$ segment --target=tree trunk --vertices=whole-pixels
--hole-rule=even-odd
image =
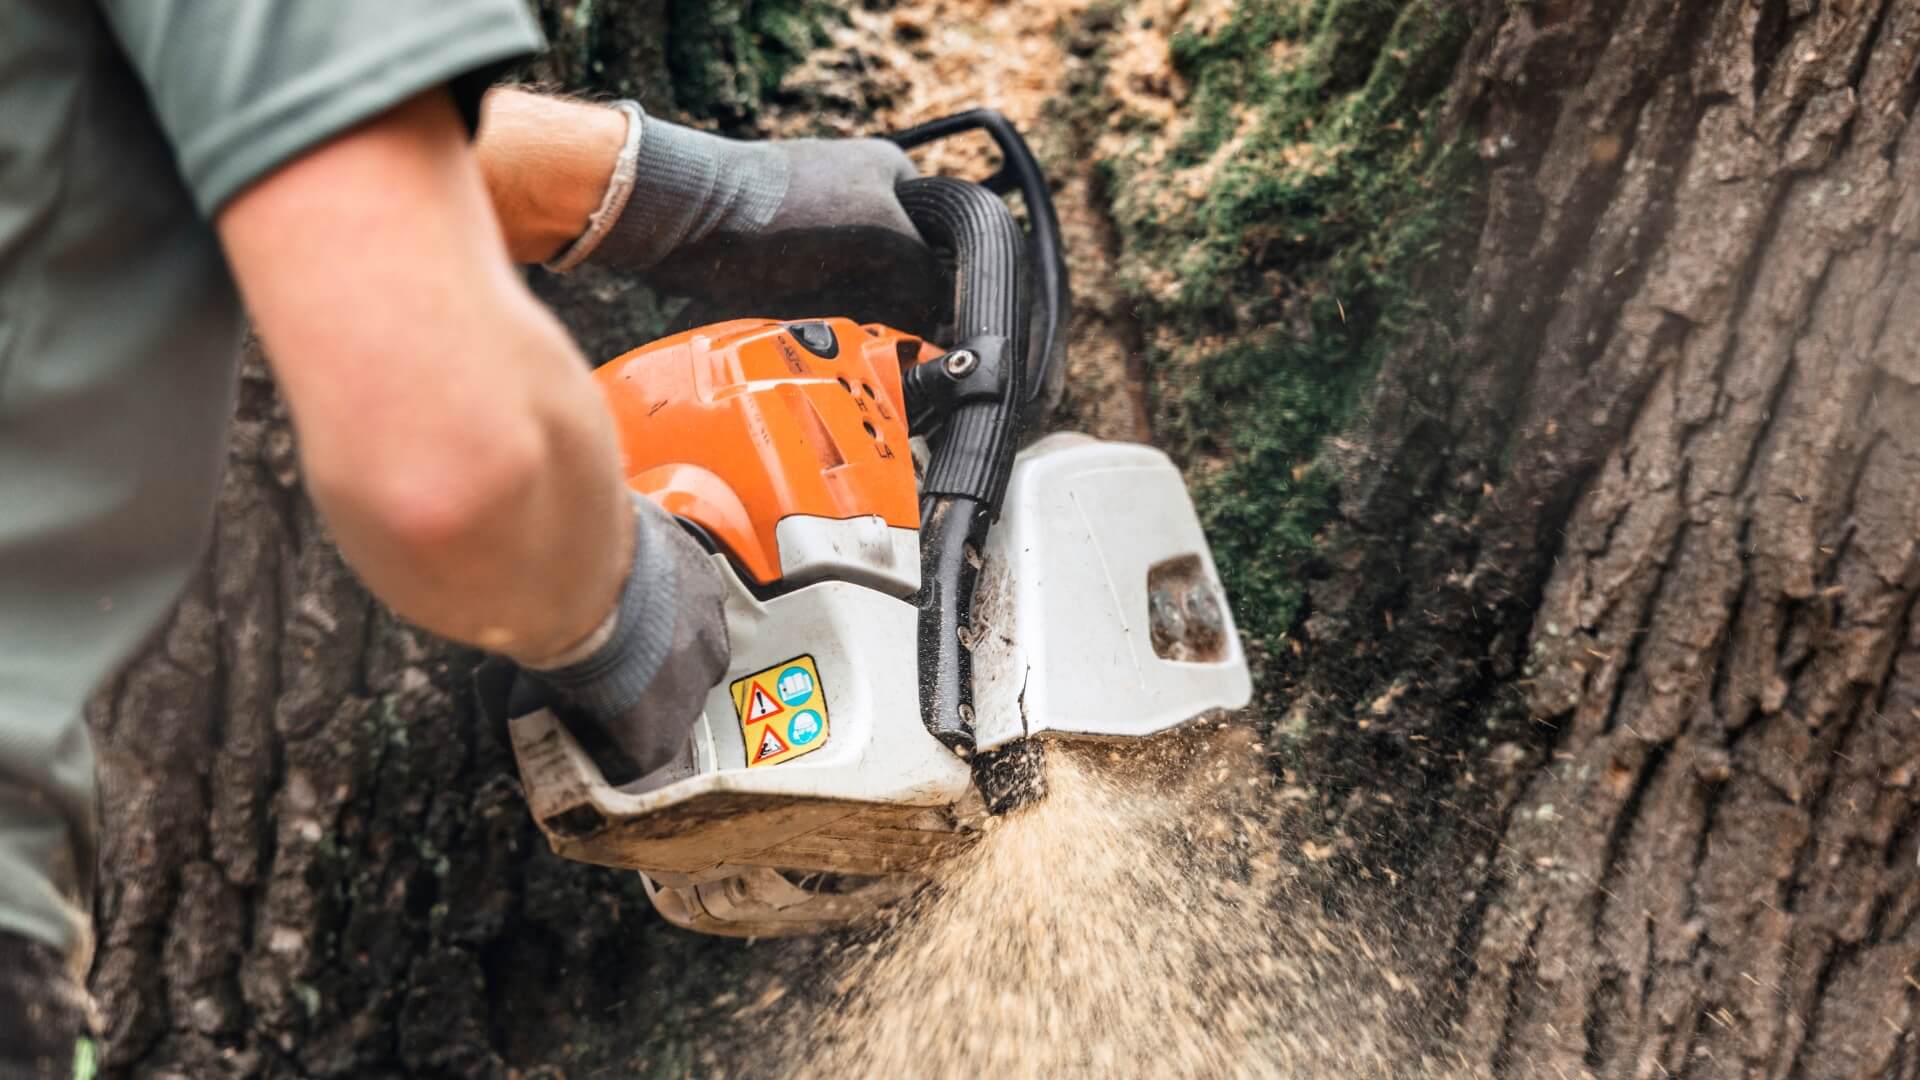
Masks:
[[[1920,1075],[1920,873],[1916,872],[1920,722],[1920,244],[1920,6],[1898,0],[1841,4],[1657,3],[1543,5],[1517,11],[1488,35],[1461,91],[1486,103],[1484,139],[1497,149],[1461,355],[1475,369],[1448,413],[1459,439],[1448,473],[1483,472],[1487,493],[1466,492],[1468,549],[1442,607],[1526,628],[1525,645],[1490,661],[1514,665],[1530,728],[1481,903],[1470,927],[1457,1050],[1465,1060],[1513,1075],[1906,1076]]]
[[[806,43],[817,3],[542,5],[558,47],[538,74],[569,86],[662,96],[669,71],[686,110],[736,125],[880,127],[915,118],[914,78],[984,96],[1023,78],[1010,104],[1057,175],[1081,296],[1073,412],[1110,434],[1156,433],[1187,462],[1264,670],[1258,719],[1325,808],[1330,874],[1406,915],[1395,949],[1433,1024],[1430,1053],[1473,1074],[1518,1077],[1920,1076],[1920,272],[1920,6],[1908,0],[1366,0],[1020,5],[924,0],[855,12],[824,54],[768,90]],[[667,1075],[731,1064],[743,1034],[727,1007],[755,997],[763,953],[662,927],[628,876],[558,861],[529,826],[501,734],[474,723],[463,688],[472,657],[399,626],[352,583],[299,492],[287,419],[256,357],[247,367],[213,554],[171,625],[96,703],[107,833],[94,986],[108,1020],[110,1072],[176,1076]],[[1419,317],[1393,319],[1384,284],[1327,270],[1409,217],[1333,201],[1299,222],[1281,197],[1231,225],[1218,262],[1170,262],[1193,244],[1180,214],[1239,198],[1217,175],[1260,138],[1227,124],[1217,155],[1145,157],[1120,137],[1199,121],[1210,85],[1282,98],[1296,68],[1315,79],[1313,101],[1361,101],[1366,124],[1420,133],[1422,161],[1471,146],[1466,192],[1413,270]],[[1258,446],[1220,433],[1268,417],[1204,411],[1305,341],[1340,341],[1336,378],[1359,372],[1352,410],[1300,404],[1311,438],[1261,426]],[[662,325],[651,299],[617,277],[537,281],[595,355],[613,355]],[[962,21],[1020,20],[1021,50],[930,55],[931,28],[942,51],[963,48]],[[1169,265],[1221,273],[1231,288],[1197,297],[1154,275]],[[1284,528],[1322,474],[1331,500],[1311,529]],[[1330,174],[1346,192],[1367,178],[1307,163],[1289,199]],[[1279,343],[1249,368],[1231,350],[1248,341]]]
[[[1455,341],[1423,337],[1388,362],[1347,453],[1342,518],[1325,539],[1337,567],[1314,591],[1310,652],[1297,689],[1330,727],[1352,706],[1392,692],[1392,716],[1363,735],[1329,735],[1345,763],[1425,764],[1389,786],[1411,793],[1418,829],[1449,836],[1480,828],[1419,866],[1426,900],[1454,898],[1449,918],[1426,917],[1424,949],[1449,1020],[1440,1056],[1497,1076],[1920,1076],[1920,872],[1916,872],[1920,729],[1920,185],[1920,6],[1895,0],[1824,4],[1624,0],[1488,7],[1449,90],[1447,119],[1480,147],[1486,181]],[[1408,822],[1375,811],[1349,826],[1406,842]]]

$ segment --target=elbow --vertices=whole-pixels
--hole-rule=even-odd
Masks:
[[[430,448],[382,455],[383,460],[369,460],[356,448],[329,461],[308,461],[308,483],[338,530],[380,540],[380,546],[403,558],[432,559],[482,554],[503,531],[525,526],[519,519],[535,501],[549,464],[546,442],[534,424],[491,429],[485,437],[442,440]]]

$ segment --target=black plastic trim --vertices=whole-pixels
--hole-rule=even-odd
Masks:
[[[787,323],[783,325],[800,346],[819,358],[831,360],[840,355],[840,343],[831,326],[824,322],[812,320]],[[815,335],[824,335],[825,345],[818,341]]]

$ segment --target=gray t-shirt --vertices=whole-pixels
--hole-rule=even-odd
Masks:
[[[210,222],[227,200],[278,165],[427,88],[452,84],[471,123],[484,75],[541,47],[539,29],[519,0],[10,0],[0,6],[0,928],[71,950],[82,938],[95,848],[93,760],[81,713],[84,700],[165,613],[194,567],[207,535],[233,386],[242,310]]]

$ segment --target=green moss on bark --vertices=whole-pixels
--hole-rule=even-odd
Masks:
[[[536,7],[551,48],[524,71],[525,76],[572,92],[640,99],[649,109],[690,120],[712,122],[727,130],[750,129],[789,69],[828,40],[824,28],[832,21],[846,19],[842,5],[823,0],[645,0],[542,0]]]
[[[537,9],[551,48],[522,71],[523,77],[577,94],[638,99],[651,112],[737,135],[751,135],[783,74],[828,39],[824,27],[847,16],[839,6],[820,0],[727,0],[702,4],[687,0],[542,0]],[[559,312],[582,349],[598,363],[665,334],[680,306],[640,284],[632,275],[589,265],[563,277],[532,270],[534,291]]]
[[[781,78],[812,49],[827,43],[823,27],[827,20],[845,18],[839,6],[819,0],[676,0],[669,4],[669,63],[678,106],[690,115],[715,119],[725,126],[747,125],[777,89]]]
[[[1102,163],[1122,244],[1121,279],[1146,333],[1158,437],[1189,466],[1209,534],[1248,639],[1270,648],[1279,644],[1299,612],[1319,530],[1332,511],[1337,480],[1315,462],[1322,441],[1353,422],[1363,390],[1383,355],[1415,321],[1437,318],[1417,283],[1423,266],[1462,236],[1456,207],[1474,169],[1463,147],[1432,145],[1430,117],[1468,34],[1467,20],[1442,0],[1258,0],[1237,5],[1219,24],[1200,31],[1177,28],[1170,40],[1172,63],[1189,88],[1178,118],[1168,125],[1119,118],[1126,141]]]

